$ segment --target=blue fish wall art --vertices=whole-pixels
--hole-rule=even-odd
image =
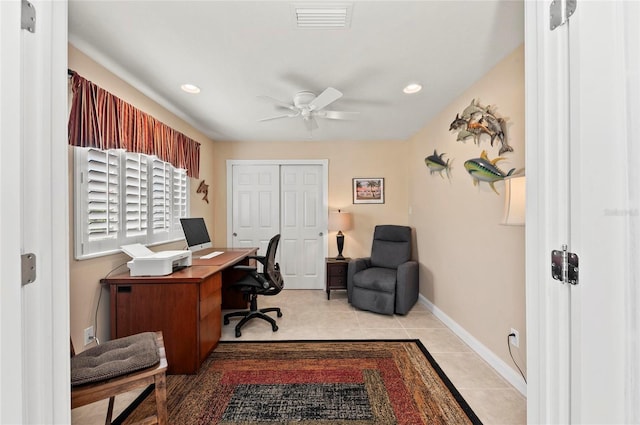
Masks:
[[[493,184],[497,181],[503,180],[506,176],[511,176],[514,172],[516,168],[512,168],[509,172],[505,173],[496,166],[497,162],[506,159],[502,157],[497,157],[491,161],[488,157],[486,151],[483,150],[481,154],[480,158],[475,158],[465,161],[464,166],[473,179],[474,186],[478,184],[479,181],[487,182],[495,193],[499,195]]]
[[[424,159],[426,166],[430,169],[430,174],[438,172],[443,179],[442,172],[444,171],[449,179],[451,177],[450,172],[450,162],[448,158],[445,162],[443,156],[447,154],[443,153],[439,155],[435,149],[432,155],[428,156]]]

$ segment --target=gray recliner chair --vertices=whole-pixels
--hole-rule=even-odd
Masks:
[[[387,225],[379,225],[375,227],[372,248],[370,257],[351,260],[348,266],[347,285],[348,301],[357,308],[387,315],[398,314],[406,314],[412,307],[418,299],[419,286],[418,279],[418,262],[410,260],[411,256],[411,228],[407,226]]]

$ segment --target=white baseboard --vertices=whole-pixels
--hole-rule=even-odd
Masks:
[[[459,337],[474,351],[502,376],[506,380],[519,391],[522,395],[526,397],[527,387],[523,380],[522,376],[508,365],[451,318],[421,294],[419,294],[419,302],[424,305],[440,320],[452,331]]]

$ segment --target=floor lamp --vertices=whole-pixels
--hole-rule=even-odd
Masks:
[[[329,213],[329,230],[338,232],[336,236],[337,242],[338,254],[335,259],[341,260],[345,259],[342,253],[344,245],[344,236],[342,231],[350,230],[352,226],[352,217],[350,213],[342,212],[339,210]]]

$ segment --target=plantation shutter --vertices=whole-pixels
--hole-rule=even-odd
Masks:
[[[125,188],[126,192],[125,197],[126,237],[131,239],[145,241],[148,228],[148,161],[146,155],[135,153],[126,153],[125,160]]]
[[[180,218],[188,217],[188,203],[187,194],[188,196],[187,173],[185,169],[173,169],[173,190],[172,194],[173,198],[173,213],[172,232],[172,236],[177,238],[183,236],[182,227],[180,222]]]
[[[171,219],[172,213],[171,204],[172,196],[171,191],[172,187],[171,182],[171,168],[169,164],[155,158],[152,162],[152,218],[153,222],[152,227],[152,237],[162,233],[169,233],[171,226]]]
[[[105,151],[91,148],[81,151],[75,169],[76,174],[75,179],[79,187],[76,191],[76,221],[75,244],[76,257],[86,255],[98,251],[103,251],[117,248],[120,228],[120,168],[119,153],[113,150]]]
[[[88,187],[87,204],[87,231],[89,241],[102,239],[115,238],[119,229],[119,164],[118,157],[113,152],[90,149],[88,153],[88,162],[87,183]]]
[[[75,258],[81,259],[119,252],[121,246],[134,243],[155,244],[180,240],[184,238],[179,219],[189,215],[189,180],[186,169],[176,169],[169,163],[145,154],[128,152],[118,149],[104,151],[96,148],[74,148]]]

